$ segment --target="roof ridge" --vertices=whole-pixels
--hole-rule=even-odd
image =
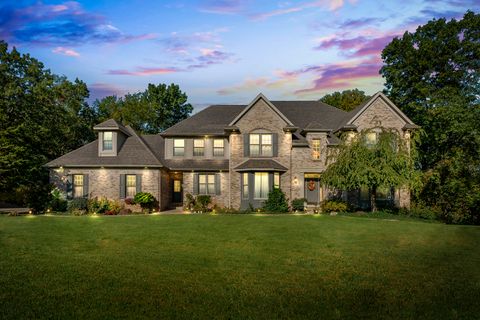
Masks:
[[[138,135],[134,129],[129,125],[127,125],[126,128],[131,132],[133,136],[137,138],[138,140],[155,159],[162,165],[163,165],[162,161],[155,155],[146,142],[142,139],[140,135]]]

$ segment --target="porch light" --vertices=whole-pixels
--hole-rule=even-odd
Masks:
[[[298,185],[298,179],[296,175],[293,180],[294,185]]]

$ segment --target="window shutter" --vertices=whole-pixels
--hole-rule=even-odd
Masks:
[[[84,195],[82,195],[86,198],[89,198],[89,176],[88,174],[84,174],[83,177],[83,185]]]
[[[274,175],[271,171],[269,174],[268,172],[268,190],[269,192],[273,190],[274,186]]]
[[[215,190],[216,195],[220,195],[221,193],[221,178],[220,173],[216,173],[215,176]]]
[[[250,153],[249,146],[249,133],[248,135],[247,133],[243,135],[244,145],[244,157],[249,157]]]
[[[272,136],[272,149],[273,157],[277,157],[278,155],[278,133],[273,133]]]
[[[136,176],[136,193],[142,192],[142,175],[138,174]]]
[[[121,174],[120,177],[120,199],[124,199],[126,196],[126,176],[125,174]]]
[[[199,183],[198,175],[199,174],[195,173],[193,175],[193,194],[196,195],[198,194],[199,190],[198,181]]]
[[[66,187],[67,199],[73,199],[73,175],[68,175],[67,178]]]

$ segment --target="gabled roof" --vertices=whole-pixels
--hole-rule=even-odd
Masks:
[[[124,126],[118,122],[114,119],[109,119],[95,126],[92,128],[96,131],[113,130],[117,130],[121,131],[127,135],[131,135],[130,134],[129,130]]]
[[[284,172],[288,170],[288,169],[276,161],[271,159],[250,159],[240,164],[240,165],[234,168],[234,170],[239,171],[253,171],[257,170],[268,171],[279,171]]]
[[[140,137],[136,134],[127,137],[116,156],[98,156],[98,139],[88,144],[47,163],[45,166],[50,167],[138,167],[163,167],[160,156],[153,153],[149,145]],[[154,139],[150,136],[143,137],[153,145],[163,144],[163,139],[156,134]],[[130,127],[129,129],[135,132]]]
[[[353,116],[344,124],[346,125],[351,125],[364,111],[368,109],[373,102],[378,99],[384,100],[389,107],[401,118],[409,125],[415,125],[396,105],[385,95],[381,92],[378,92],[368,100],[354,109],[349,113]]]
[[[233,126],[251,109],[259,100],[263,100],[281,119],[285,121],[287,125],[291,126],[295,125],[271,102],[261,93],[259,93],[246,108],[243,109],[241,113],[236,116],[234,120],[232,120],[229,124],[229,126]]]

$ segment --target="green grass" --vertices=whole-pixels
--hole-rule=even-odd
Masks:
[[[478,319],[480,312],[480,228],[407,221],[394,221],[347,217],[277,215],[273,216],[239,215],[169,215],[164,216],[92,217],[0,217],[0,319],[45,318],[88,318],[107,319],[140,318],[158,319],[165,318],[242,318],[263,319],[281,318],[344,319],[352,318],[413,319],[421,318],[436,319]]]

